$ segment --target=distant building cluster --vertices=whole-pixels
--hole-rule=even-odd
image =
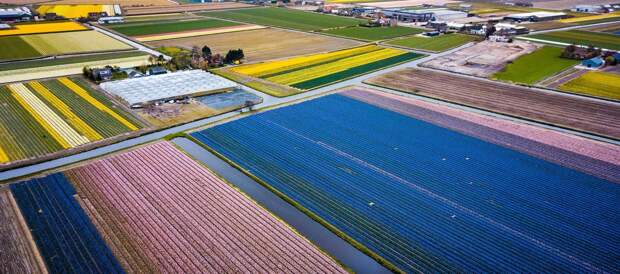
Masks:
[[[31,10],[29,8],[25,7],[19,7],[15,8],[4,8],[0,9],[0,22],[5,22],[3,23],[12,22],[23,22],[30,21],[33,19],[33,15]]]

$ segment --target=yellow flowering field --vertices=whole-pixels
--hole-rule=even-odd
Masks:
[[[49,13],[54,13],[58,15],[62,16],[66,18],[73,18],[88,17],[88,14],[92,12],[107,12],[111,16],[115,16],[113,5],[90,5],[85,4],[81,5],[42,5],[36,10],[42,15]]]
[[[6,164],[18,161],[35,159],[56,152],[74,148],[138,130],[143,126],[140,122],[107,99],[104,95],[92,89],[84,82],[67,78],[40,81],[33,81],[26,83],[16,83],[0,86],[0,115],[0,170]]]
[[[613,12],[604,14],[587,16],[580,17],[576,17],[558,20],[559,22],[566,23],[576,23],[595,20],[601,20],[613,18],[617,18],[620,19],[620,12]]]
[[[14,25],[13,29],[0,30],[0,36],[17,35],[27,34],[42,33],[60,32],[71,31],[86,30],[87,28],[75,22],[67,21],[62,22],[50,22],[38,23],[20,24]]]
[[[365,46],[325,53],[298,57],[282,60],[238,66],[233,68],[218,70],[217,73],[225,77],[239,81],[256,89],[274,96],[282,97],[291,95],[308,90],[318,88],[332,83],[341,81],[384,68],[406,62],[420,57],[422,55],[399,49],[385,48],[374,45]],[[259,83],[259,85],[250,85],[254,83]],[[279,89],[278,85],[284,88]],[[264,89],[260,87],[269,87]]]
[[[620,100],[620,75],[612,73],[606,72],[590,71],[560,86],[560,90],[592,96]]]

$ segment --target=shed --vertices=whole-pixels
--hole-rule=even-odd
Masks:
[[[111,80],[112,78],[112,70],[109,68],[103,68],[101,69],[93,69],[92,74],[93,74],[93,78],[100,81],[104,81]]]
[[[155,75],[166,74],[168,72],[164,67],[156,66],[157,67],[152,67],[148,69],[146,74],[150,76],[151,75]]]
[[[582,61],[582,65],[589,68],[596,68],[600,67],[604,65],[604,60],[600,57],[597,57],[593,58]]]

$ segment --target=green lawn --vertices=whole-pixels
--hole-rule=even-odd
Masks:
[[[202,20],[174,21],[163,21],[132,23],[128,23],[110,26],[107,27],[128,36],[133,36],[146,35],[193,30],[223,27],[239,25],[238,23],[213,19],[200,19]]]
[[[531,53],[520,57],[511,64],[507,65],[501,72],[497,73],[493,76],[496,79],[527,84],[533,84],[546,78],[554,75],[579,63],[579,61],[559,57],[563,50],[562,48],[550,46],[546,46]]]
[[[417,34],[422,32],[425,30],[414,28],[396,26],[398,27],[366,27],[356,26],[352,27],[333,29],[324,31],[324,33],[351,38],[369,41],[374,41],[390,39],[402,36]]]
[[[200,15],[233,20],[261,25],[272,26],[308,31],[325,29],[348,26],[354,26],[367,21],[363,20],[322,14],[282,8],[252,8],[250,9],[245,9],[222,11],[217,11],[200,13]]]
[[[577,30],[572,30],[568,31],[564,31],[552,32],[527,36],[531,38],[546,40],[564,43],[582,45],[586,46],[591,45],[602,48],[616,50],[620,50],[620,36],[612,34]]]
[[[113,53],[99,54],[95,55],[79,56],[59,58],[53,59],[28,61],[8,63],[4,64],[0,64],[0,71],[9,70],[24,69],[29,68],[51,66],[86,62],[112,59],[133,57],[137,56],[148,55],[141,51],[130,51],[132,52]]]
[[[0,37],[0,60],[10,60],[30,58],[42,56],[39,52],[30,45],[19,36],[7,36],[5,37]]]
[[[430,51],[437,52],[444,51],[449,49],[454,48],[469,42],[473,41],[477,38],[469,35],[457,34],[447,34],[433,37],[425,37],[413,36],[394,40],[389,42],[388,44],[400,46],[415,49],[425,50]]]

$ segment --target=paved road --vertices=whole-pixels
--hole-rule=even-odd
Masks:
[[[129,39],[125,37],[104,29],[97,26],[91,26],[94,30],[104,34],[112,37],[140,50],[155,56],[163,55],[166,60],[171,60],[171,57],[164,54],[155,50],[149,48],[141,44]]]

